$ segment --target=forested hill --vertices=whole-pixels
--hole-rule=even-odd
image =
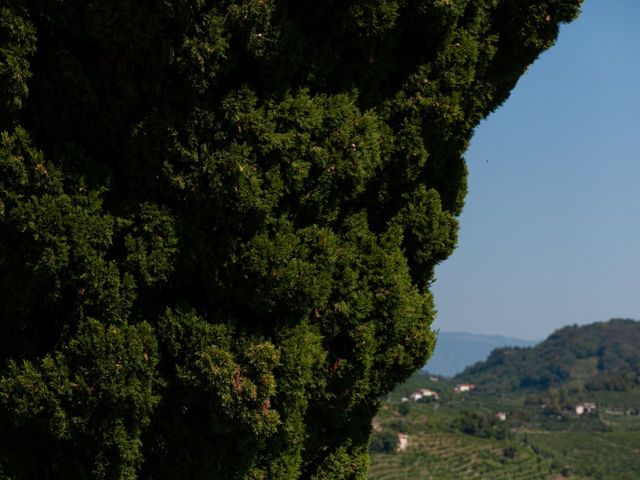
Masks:
[[[521,389],[546,389],[552,387],[566,386],[572,388],[592,390],[626,390],[640,383],[640,322],[626,319],[613,319],[607,322],[602,322],[581,326],[573,325],[558,330],[533,348],[509,347],[494,350],[485,361],[474,364],[455,377],[456,380],[474,383],[483,391],[505,391]]]

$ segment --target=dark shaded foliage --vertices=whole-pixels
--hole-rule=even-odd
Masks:
[[[472,411],[462,411],[451,424],[451,428],[456,431],[466,434],[484,438],[494,438],[502,440],[509,438],[510,432],[505,422],[499,421],[492,412]]]
[[[393,453],[396,451],[399,442],[397,433],[389,431],[385,431],[381,432],[376,432],[372,434],[370,442],[370,452],[387,453]]]
[[[433,348],[431,283],[435,266],[452,252],[466,188],[463,155],[475,125],[503,102],[527,66],[556,39],[559,23],[572,20],[578,12],[578,0],[398,0],[322,2],[275,0],[62,1],[5,0],[0,7],[0,478],[4,479],[219,479],[364,478],[370,427],[380,397],[424,364]]]

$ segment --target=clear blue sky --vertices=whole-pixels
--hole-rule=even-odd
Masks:
[[[462,331],[538,339],[567,324],[581,324],[621,317],[640,319],[640,28],[640,0],[586,0],[580,17],[572,24],[563,26],[555,47],[543,54],[520,81],[507,102],[479,126],[466,156],[470,172],[469,193],[462,216],[457,251],[436,270],[437,281],[433,286],[439,313],[434,326],[444,331]]]

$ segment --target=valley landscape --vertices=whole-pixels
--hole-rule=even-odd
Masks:
[[[452,378],[419,372],[384,399],[380,414],[374,419],[369,480],[474,478],[481,479],[640,479],[640,322],[619,319],[583,326],[571,326],[560,329],[534,347],[505,347],[494,350],[485,361],[476,363]]]

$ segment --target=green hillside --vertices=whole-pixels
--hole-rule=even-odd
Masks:
[[[525,349],[504,348],[494,351],[488,359],[469,368],[451,380],[418,372],[383,400],[383,407],[372,425],[370,480],[436,479],[572,479],[637,480],[640,476],[640,386],[638,382],[638,360],[640,356],[640,323],[629,320],[614,320],[580,327],[573,326],[560,329],[537,347]],[[424,398],[415,401],[408,397],[422,388],[438,393],[438,399]],[[473,383],[478,387],[466,393],[454,394],[454,387],[463,382]],[[590,409],[578,415],[577,406],[593,405]]]
[[[585,389],[589,391],[623,391],[631,389],[640,384],[640,321],[615,319],[583,326],[568,326],[557,331],[535,347],[528,348],[508,347],[494,350],[486,360],[469,367],[456,377],[456,381],[473,383],[485,391],[511,391],[519,389],[534,389],[541,390],[563,386],[575,389]]]
[[[413,436],[414,444],[401,454],[383,454],[372,457],[370,480],[434,479],[482,479],[486,478],[499,479],[529,479],[546,478],[554,473],[550,461],[540,457],[530,448],[518,448],[513,456],[506,456],[503,442],[450,433],[434,433]]]

